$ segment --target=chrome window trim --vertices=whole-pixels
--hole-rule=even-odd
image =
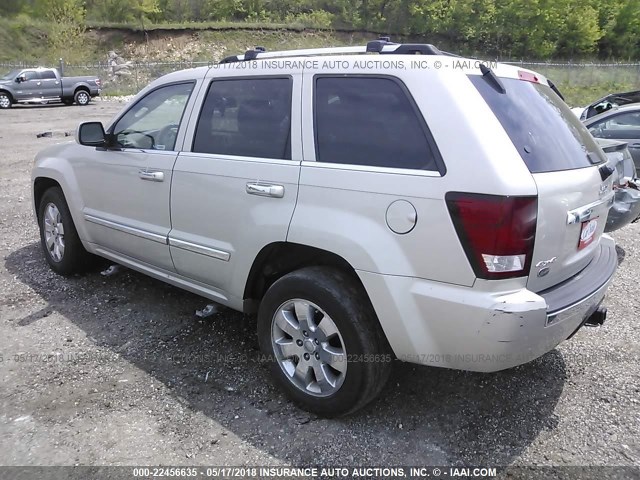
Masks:
[[[407,169],[388,167],[382,167],[361,165],[345,164],[322,162],[306,160],[301,162],[303,167],[309,167],[330,169],[358,171],[378,173],[398,174],[400,175],[419,176],[437,178],[443,178],[439,171],[425,170]]]
[[[222,160],[239,161],[254,163],[264,163],[286,165],[299,165],[301,160],[287,160],[264,157],[257,157],[239,156],[224,154],[209,153],[189,152],[183,151],[178,155],[182,158],[213,158]]]

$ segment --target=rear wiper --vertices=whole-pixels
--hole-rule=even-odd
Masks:
[[[563,95],[561,94],[559,90],[551,80],[547,79],[549,86],[564,102],[565,100],[565,99]]]
[[[480,66],[480,70],[484,79],[499,93],[504,94],[506,93],[506,89],[501,81],[490,68],[485,65],[481,63]]]

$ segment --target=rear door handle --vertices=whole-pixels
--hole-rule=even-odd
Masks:
[[[138,174],[140,179],[150,181],[160,182],[164,181],[164,173],[160,171],[154,171],[140,170]]]
[[[282,198],[284,195],[284,186],[282,185],[271,184],[255,183],[246,183],[246,193],[253,195],[273,197],[276,198]]]

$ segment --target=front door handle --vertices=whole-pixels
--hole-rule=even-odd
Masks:
[[[143,180],[151,181],[160,182],[164,181],[164,173],[160,171],[154,171],[140,170],[139,173],[139,177]]]
[[[282,198],[284,195],[284,186],[282,185],[271,184],[255,183],[246,183],[246,193],[254,195],[271,197],[278,198]]]
[[[635,143],[628,145],[629,148],[636,149],[640,149],[640,143]]]

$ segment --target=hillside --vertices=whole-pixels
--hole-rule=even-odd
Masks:
[[[104,80],[104,95],[128,95],[136,92],[157,77],[195,62],[207,62],[216,61],[228,55],[242,52],[257,45],[263,46],[270,50],[363,44],[376,37],[376,33],[308,29],[294,25],[234,23],[189,24],[189,29],[179,25],[153,25],[144,33],[135,27],[91,25],[74,40],[67,42],[58,50],[51,48],[47,40],[51,32],[50,24],[20,16],[12,20],[0,19],[0,68],[23,64],[32,65],[57,65],[61,55],[70,67],[64,72],[69,75],[98,75]],[[640,76],[637,65],[604,66],[596,65],[528,64],[522,65],[541,72],[558,84],[570,105],[583,105],[610,92],[640,89]],[[129,76],[116,77],[105,69],[109,51],[116,51],[121,58],[133,65]],[[418,37],[393,37],[394,41],[423,42],[431,41],[446,50],[457,51],[455,47],[438,40]],[[489,58],[480,52],[460,52],[482,58]]]

